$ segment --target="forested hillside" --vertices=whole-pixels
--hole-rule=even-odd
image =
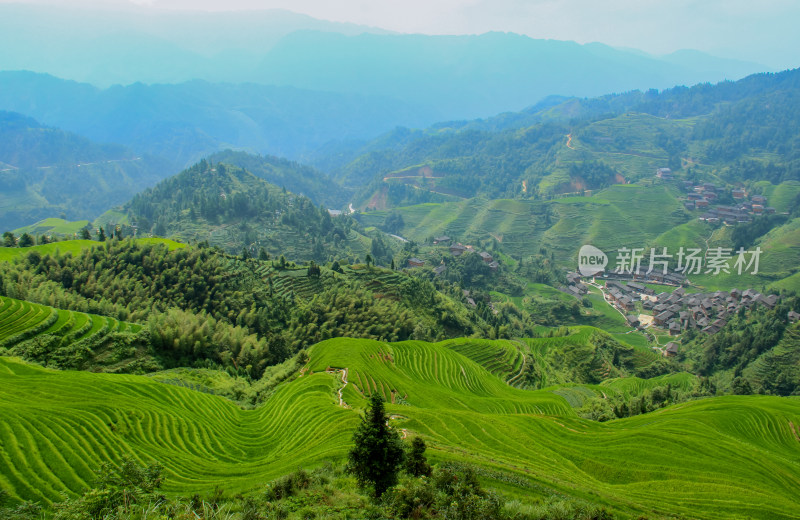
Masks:
[[[301,349],[324,339],[341,336],[374,338],[389,341],[473,336],[507,337],[533,335],[532,320],[513,309],[496,315],[483,303],[475,308],[467,305],[460,289],[450,285],[438,285],[404,274],[366,265],[332,264],[330,268],[313,264],[298,268],[282,258],[269,261],[231,257],[210,248],[187,248],[170,251],[164,246],[117,240],[73,254],[43,254],[34,250],[12,262],[0,262],[0,292],[7,296],[68,310],[100,314],[124,321],[149,324],[154,348],[164,366],[215,366],[236,368],[257,379],[267,366],[283,361]]]
[[[334,175],[347,186],[363,186],[356,198],[359,206],[380,209],[412,203],[451,200],[476,196],[535,198],[602,188],[614,183],[630,182],[651,176],[658,167],[685,168],[692,178],[737,183],[768,180],[776,184],[797,178],[798,133],[795,123],[800,105],[798,94],[800,71],[793,70],[775,74],[759,74],[734,82],[612,95],[590,99],[549,100],[532,111],[502,115],[485,121],[444,123],[425,130],[390,133],[361,149],[361,155],[336,168],[336,161],[320,158],[318,163],[335,165]]]
[[[153,233],[159,236],[174,236],[188,242],[206,242],[237,254],[244,249],[251,255],[258,255],[261,249],[272,255],[298,260],[326,261],[333,258],[363,258],[370,250],[371,241],[351,218],[344,214],[334,217],[323,207],[315,205],[308,197],[296,195],[267,182],[247,170],[227,164],[203,160],[190,168],[135,196],[123,209],[141,233]],[[288,163],[280,164],[279,176],[263,161],[253,158],[242,163],[253,162],[261,176],[268,176],[280,181],[283,176],[293,177],[292,184],[302,187],[303,169]],[[307,176],[311,184],[306,184],[319,196],[323,180]],[[334,198],[337,191],[331,190],[329,194]]]
[[[334,209],[344,208],[349,200],[350,193],[320,171],[308,166],[279,157],[254,155],[243,152],[238,152],[227,150],[210,155],[207,160],[212,163],[222,163],[239,167],[272,184],[295,194],[307,197],[315,204]]]
[[[70,220],[93,219],[113,205],[124,203],[136,193],[173,173],[168,162],[147,156],[138,155],[123,146],[111,144],[97,144],[85,138],[59,129],[47,127],[30,118],[12,112],[0,112],[0,230],[11,230],[45,218],[63,215]]]

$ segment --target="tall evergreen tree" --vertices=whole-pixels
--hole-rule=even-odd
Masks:
[[[405,469],[407,473],[415,477],[426,476],[430,476],[432,472],[432,469],[425,456],[426,445],[423,439],[417,436],[413,439],[407,454],[405,465]]]
[[[34,240],[29,234],[25,233],[24,233],[20,236],[19,243],[19,247],[29,247],[34,245]]]
[[[9,231],[6,231],[3,235],[3,246],[6,247],[16,247],[17,243],[16,244],[16,239],[13,233]]]
[[[397,483],[399,471],[404,461],[405,455],[403,444],[396,430],[388,427],[383,398],[375,392],[370,398],[370,405],[364,417],[354,433],[353,439],[355,444],[349,453],[348,471],[354,475],[360,486],[364,487],[371,486],[375,497],[381,497],[384,492]]]

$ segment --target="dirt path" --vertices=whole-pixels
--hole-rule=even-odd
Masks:
[[[573,150],[577,150],[571,145],[572,138],[572,134],[571,133],[567,135],[567,139],[566,146],[571,149]]]
[[[343,385],[338,390],[339,405],[344,408],[350,408],[350,406],[344,401],[343,396],[343,392],[345,388],[348,384],[348,368],[340,369],[336,369],[328,368],[325,372],[332,374],[336,373],[340,375]]]

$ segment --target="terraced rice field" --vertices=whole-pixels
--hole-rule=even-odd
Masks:
[[[573,264],[581,244],[593,244],[610,254],[621,247],[648,247],[656,237],[691,219],[668,186],[615,185],[590,197],[573,197],[546,202],[527,200],[490,200],[478,198],[456,203],[426,204],[393,209],[402,215],[405,223],[401,235],[420,242],[431,236],[446,234],[466,243],[494,238],[501,242],[503,251],[518,258],[537,253],[542,246],[553,252],[559,262]],[[358,216],[363,225],[381,226],[388,212],[377,211]],[[652,212],[653,207],[661,208],[659,212]]]
[[[61,345],[65,345],[82,340],[98,340],[112,332],[130,332],[135,333],[141,330],[141,325],[121,322],[112,318],[72,311],[62,310],[25,301],[0,296],[0,347],[10,348],[23,341],[31,339],[39,335],[48,335],[62,337]]]
[[[206,492],[218,484],[230,492],[251,490],[300,466],[310,467],[327,459],[343,460],[366,395],[377,391],[396,403],[386,405],[395,426],[424,437],[434,460],[467,460],[511,476],[518,485],[501,484],[506,491],[528,499],[555,493],[587,499],[634,517],[680,515],[693,518],[795,518],[800,506],[796,491],[800,480],[800,440],[794,427],[800,423],[800,400],[759,396],[729,396],[685,403],[641,416],[601,424],[577,418],[568,401],[550,390],[528,391],[514,388],[465,354],[490,362],[506,350],[495,370],[500,375],[515,362],[510,345],[500,342],[489,357],[468,340],[438,344],[419,342],[388,343],[340,338],[314,345],[303,374],[279,387],[271,399],[258,410],[243,410],[225,399],[141,377],[50,371],[0,357],[0,486],[13,496],[51,502],[88,484],[100,462],[131,454],[142,462],[157,460],[167,466],[167,493]],[[348,368],[348,383],[343,390],[344,401],[353,408],[339,406],[340,373],[326,369]],[[644,383],[634,380],[607,383],[608,391],[620,391]]]

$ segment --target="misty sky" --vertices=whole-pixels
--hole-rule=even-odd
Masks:
[[[665,54],[681,49],[697,49],[721,56],[758,62],[777,69],[800,67],[800,1],[795,0],[167,0],[49,0],[50,4],[71,5],[90,3],[121,6],[135,4],[151,8],[221,10],[281,8],[328,20],[357,23],[402,32],[417,32],[429,34],[472,34],[490,31],[510,31],[534,37],[576,41],[582,43],[597,41],[614,46],[640,49],[653,54]]]

